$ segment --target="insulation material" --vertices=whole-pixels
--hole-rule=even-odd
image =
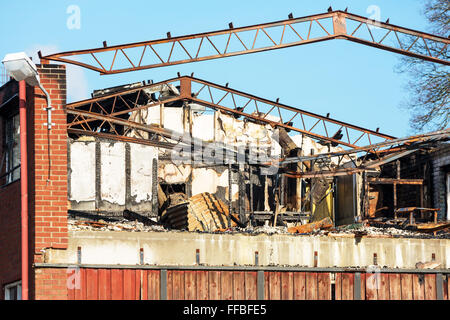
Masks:
[[[101,199],[114,204],[125,205],[125,192],[126,188],[125,181],[125,143],[102,143],[101,144]]]
[[[164,108],[163,109],[163,123],[164,128],[172,130],[181,134],[184,132],[183,115],[184,108],[166,107]]]
[[[214,121],[215,123],[214,114],[201,114],[193,113],[192,118],[192,137],[200,139],[204,141],[214,141],[214,136],[215,136],[214,132],[215,128]]]
[[[156,153],[154,148],[148,146],[136,144],[130,144],[130,175],[131,195],[134,199],[134,201],[138,203],[142,201],[151,201],[152,193],[152,165],[153,161],[156,157]]]
[[[158,179],[162,179],[163,183],[172,184],[177,184],[186,183],[187,180],[192,170],[190,165],[176,165],[172,163],[166,163],[159,166],[158,171]]]
[[[78,202],[87,201],[95,201],[95,142],[75,142],[70,143],[70,189],[69,200]]]
[[[228,170],[226,170],[221,174],[217,173],[215,170],[206,168],[193,168],[192,187],[192,194],[195,195],[204,192],[208,192],[213,194],[217,192],[217,187],[220,186],[224,187],[228,187]]]

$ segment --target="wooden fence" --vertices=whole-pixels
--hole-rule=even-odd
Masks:
[[[141,300],[177,299],[194,300],[255,300],[259,299],[272,300],[347,300],[361,299],[374,300],[435,300],[440,299],[449,300],[450,283],[448,274],[436,273],[391,273],[323,272],[240,270],[235,271],[225,270],[169,270],[124,268],[116,269],[80,268],[67,275],[72,278],[76,271],[79,280],[74,288],[68,290],[68,298],[72,300],[109,300]]]

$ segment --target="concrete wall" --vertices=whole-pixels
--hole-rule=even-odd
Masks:
[[[73,210],[102,210],[119,211],[127,207],[132,210],[140,211],[151,210],[152,186],[152,162],[157,156],[155,148],[147,146],[121,142],[107,142],[88,138],[80,141],[70,141],[69,146],[70,163],[69,168],[69,200]]]
[[[82,255],[82,264],[138,265],[140,248],[144,249],[144,264],[154,265],[183,266],[196,265],[196,249],[200,249],[200,263],[207,266],[237,266],[254,265],[254,252],[259,251],[259,266],[295,266],[314,267],[314,251],[318,253],[318,267],[365,267],[373,265],[373,256],[376,252],[379,267],[413,269],[416,263],[430,261],[433,253],[444,269],[450,267],[450,240],[393,238],[375,238],[363,237],[359,242],[352,238],[321,236],[268,235],[228,234],[203,234],[183,232],[149,232],[143,233],[103,231],[70,231],[69,249],[65,251],[57,250],[47,250],[45,263],[77,263],[77,247],[81,247]]]

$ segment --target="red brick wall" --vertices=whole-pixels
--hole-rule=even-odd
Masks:
[[[44,93],[37,87],[35,89],[34,106],[29,114],[30,118],[30,157],[31,155],[29,184],[30,196],[30,212],[34,213],[32,217],[30,227],[31,231],[30,240],[32,244],[30,251],[34,254],[32,261],[41,263],[43,258],[42,250],[46,248],[66,249],[68,244],[67,217],[68,202],[67,193],[67,138],[65,105],[66,101],[66,73],[64,65],[44,64],[37,66],[41,82],[43,86],[50,95],[52,107],[52,121],[55,125],[49,131],[46,126],[47,120],[47,104]],[[37,272],[35,287],[30,283],[31,297],[35,288],[35,299],[44,299],[48,292],[50,300],[57,295],[63,294],[64,289],[60,287],[59,278],[55,278],[54,289],[48,289],[53,278],[46,279],[45,288],[41,288],[41,275]],[[57,294],[50,292],[57,289]]]
[[[35,286],[36,284],[35,297],[33,297],[37,300],[67,300],[67,273],[66,269],[62,268],[39,268],[35,270]]]

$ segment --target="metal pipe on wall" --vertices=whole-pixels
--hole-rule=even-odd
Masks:
[[[29,287],[28,286],[28,275],[29,270],[28,257],[28,184],[27,149],[27,137],[26,114],[26,84],[24,80],[19,82],[19,107],[20,129],[20,141],[21,185],[21,266],[22,288],[22,300],[28,300]]]

